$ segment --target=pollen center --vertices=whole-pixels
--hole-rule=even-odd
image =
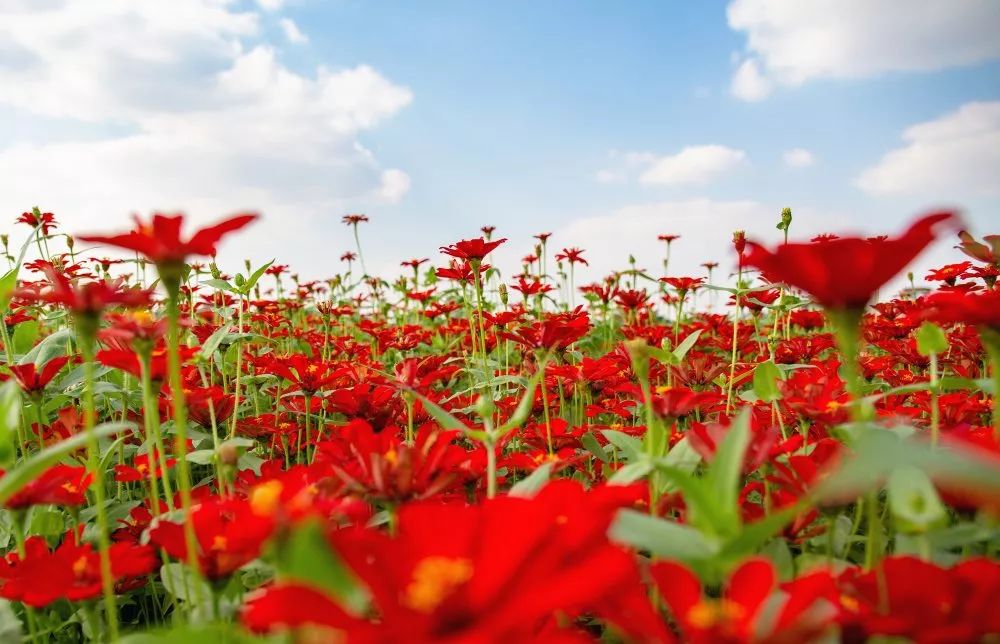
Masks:
[[[433,612],[441,602],[458,587],[470,579],[473,573],[472,563],[468,559],[437,556],[423,558],[414,569],[411,581],[407,587],[404,602],[411,609],[425,613]]]
[[[722,599],[720,600],[704,600],[697,603],[688,611],[687,618],[688,622],[700,630],[710,629],[715,626],[739,619],[744,614],[744,608],[731,600]]]

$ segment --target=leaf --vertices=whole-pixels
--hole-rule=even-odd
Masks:
[[[727,516],[731,513],[738,517],[737,500],[741,485],[744,456],[750,441],[750,418],[748,409],[744,409],[733,421],[728,431],[718,447],[714,456],[707,469],[705,479],[722,512]]]
[[[260,267],[250,275],[246,282],[242,285],[241,290],[243,294],[249,294],[266,270],[276,261],[273,259]]]
[[[245,633],[237,626],[226,624],[218,624],[193,626],[188,624],[183,624],[170,629],[127,634],[117,640],[117,644],[251,644],[269,641],[254,637]]]
[[[609,539],[646,551],[657,557],[667,558],[689,563],[711,559],[716,553],[716,548],[696,529],[686,525],[662,519],[632,510],[624,509],[618,512],[609,530]]]
[[[420,400],[425,411],[445,430],[458,430],[476,439],[481,441],[486,438],[486,432],[471,429],[463,422],[446,410],[416,391],[409,390],[411,394]]]
[[[318,520],[312,519],[300,523],[279,553],[277,565],[279,578],[305,582],[327,592],[337,600],[345,610],[354,614],[363,614],[369,603],[369,592],[358,581],[353,573],[332,548],[324,535],[322,526]]]
[[[653,469],[652,463],[647,459],[639,459],[625,465],[618,470],[608,481],[608,485],[628,485],[640,480],[647,476]]]
[[[497,430],[500,437],[524,424],[530,416],[534,403],[536,389],[544,372],[544,360],[541,368],[539,368],[529,382],[514,412],[508,420]]]
[[[0,642],[15,644],[20,644],[23,640],[23,629],[21,621],[17,616],[10,601],[5,599],[0,599]]]
[[[821,480],[814,490],[813,497],[818,502],[841,503],[874,489],[879,489],[889,474],[902,467],[911,466],[923,471],[935,484],[948,486],[982,498],[1000,498],[1000,470],[994,460],[968,448],[962,448],[956,445],[940,445],[935,447],[923,440],[902,437],[896,432],[878,428],[859,429],[853,445],[853,454],[847,457],[837,470]]]
[[[947,523],[947,512],[930,480],[924,472],[911,466],[904,466],[892,472],[887,487],[889,508],[896,522],[897,530],[908,533],[924,533],[934,527]]]
[[[212,463],[215,458],[215,453],[214,449],[202,449],[189,452],[186,455],[186,460],[193,463],[201,465],[207,465]]]
[[[552,467],[552,462],[547,462],[538,467],[529,475],[511,487],[508,493],[509,496],[524,498],[528,498],[532,497],[546,485],[550,478]]]
[[[631,461],[638,459],[643,452],[642,442],[637,438],[616,430],[602,430],[602,433],[608,441],[622,452],[626,460]]]
[[[581,437],[581,443],[585,449],[586,449],[604,463],[610,463],[611,460],[603,446],[601,446],[596,437],[592,432],[588,432]]]
[[[702,330],[698,329],[689,335],[674,348],[672,352],[674,357],[678,363],[682,361],[686,355],[695,345],[701,334]]]
[[[63,328],[44,338],[18,361],[19,364],[32,364],[41,365],[46,363],[53,358],[67,353],[67,342],[76,335],[68,328]]]
[[[948,350],[949,344],[948,340],[943,330],[937,325],[930,321],[926,321],[921,324],[916,333],[917,348],[919,353],[923,356],[927,357],[933,354],[940,354],[944,353]]]
[[[86,445],[87,439],[87,433],[81,433],[62,441],[34,454],[7,472],[4,476],[0,477],[0,505],[4,505],[10,498],[47,468],[57,462],[64,456]],[[123,430],[129,426],[125,423],[105,423],[93,429],[98,438],[109,436]]]
[[[208,358],[212,356],[219,347],[224,339],[229,333],[232,327],[228,324],[224,324],[211,334],[202,345],[201,350],[202,355]]]
[[[162,565],[160,569],[160,576],[164,587],[167,592],[178,599],[187,602],[192,602],[199,598],[210,598],[212,591],[208,585],[184,563],[174,562]]]
[[[766,402],[780,401],[781,395],[776,382],[782,378],[782,373],[773,361],[769,360],[758,364],[754,370],[753,379],[753,390],[759,400]]]
[[[61,535],[65,529],[65,520],[63,514],[57,510],[39,507],[33,509],[30,525],[30,533],[50,537]]]
[[[17,279],[19,268],[14,268],[3,275],[0,279],[0,311],[6,312],[7,311],[15,289],[17,285]]]
[[[14,353],[21,354],[25,353],[31,350],[39,335],[39,326],[38,322],[33,320],[20,323],[15,328],[11,340],[12,346]]]
[[[12,379],[0,385],[0,468],[7,469],[14,463],[16,456],[15,441],[20,423],[22,404],[22,397],[16,381]]]
[[[241,294],[239,290],[228,282],[221,279],[209,279],[200,283],[214,288],[232,293],[237,295]]]

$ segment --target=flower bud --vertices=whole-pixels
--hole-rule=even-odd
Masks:
[[[494,401],[482,395],[478,397],[474,407],[477,414],[482,418],[491,418],[495,410],[495,406]]]
[[[509,300],[509,296],[508,289],[506,284],[501,283],[498,288],[499,297],[502,303],[506,307]]]
[[[239,451],[236,445],[229,443],[225,443],[219,447],[219,457],[220,463],[224,466],[234,466],[237,464],[239,457]]]
[[[735,249],[741,257],[745,251],[746,243],[745,231],[741,230],[738,230],[733,232],[733,244]]]

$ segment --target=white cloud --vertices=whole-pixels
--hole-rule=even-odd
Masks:
[[[289,18],[283,18],[279,20],[279,24],[287,40],[294,44],[303,44],[308,42],[309,38],[301,31],[293,20]]]
[[[733,169],[742,163],[746,157],[745,152],[722,145],[687,146],[676,154],[657,158],[639,177],[640,182],[646,184],[680,185],[689,184],[704,184],[717,176]]]
[[[862,173],[856,183],[868,193],[930,195],[937,199],[954,199],[962,201],[975,196],[1000,194],[1000,184],[997,180],[1000,175],[1000,101],[966,103],[954,111],[933,120],[911,126],[902,135],[906,145],[886,154],[878,164]]]
[[[344,69],[319,68],[309,75],[286,68],[268,43],[245,48],[244,39],[259,38],[259,14],[232,11],[227,0],[181,0],[169,3],[107,0],[93,3],[69,2],[56,11],[25,9],[0,13],[0,41],[16,42],[17,52],[0,47],[0,102],[31,114],[113,124],[112,134],[100,139],[27,140],[0,150],[0,172],[6,187],[0,194],[0,209],[18,213],[36,204],[55,213],[68,233],[127,226],[128,212],[185,209],[197,221],[206,221],[241,208],[262,210],[266,218],[241,237],[240,256],[273,257],[279,249],[301,248],[296,268],[318,277],[332,272],[323,249],[340,228],[316,224],[326,218],[336,221],[343,212],[401,200],[411,183],[404,170],[384,168],[357,138],[393,116],[412,101],[412,93],[365,65]]]
[[[974,64],[1000,57],[1000,3],[988,0],[810,0],[733,0],[727,8],[729,27],[747,34],[747,58],[737,69],[732,88],[734,95],[747,100],[761,100],[771,84],[796,85],[817,78],[864,78],[895,71],[918,72]]]
[[[757,61],[749,58],[740,64],[731,81],[730,91],[736,97],[749,102],[757,102],[767,97],[772,92],[772,83],[762,75]]]
[[[286,0],[257,0],[257,4],[264,10],[273,12],[282,9],[286,2]]]
[[[595,179],[602,183],[624,183],[635,177],[640,183],[648,185],[702,185],[724,173],[734,169],[745,161],[747,155],[744,151],[721,145],[698,145],[685,147],[673,155],[660,155],[650,152],[640,152],[634,151],[624,152],[613,150],[609,153],[612,167],[601,169],[595,173]]]
[[[804,168],[814,165],[816,161],[815,156],[808,150],[800,148],[795,148],[783,152],[783,161],[787,166],[795,168]]]

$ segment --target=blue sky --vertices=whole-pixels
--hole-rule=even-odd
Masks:
[[[276,258],[315,278],[339,270],[335,258],[353,242],[338,219],[346,212],[367,212],[373,221],[361,230],[370,264],[388,272],[408,256],[436,256],[436,248],[492,224],[511,239],[501,259],[511,265],[529,250],[532,233],[555,230],[554,246],[583,245],[596,274],[620,266],[631,251],[649,266],[658,262],[657,232],[680,232],[676,269],[694,271],[701,260],[727,260],[726,241],[734,227],[772,238],[777,212],[787,204],[797,212],[792,236],[848,229],[889,232],[928,206],[961,204],[974,230],[985,234],[1000,201],[1000,44],[1000,4],[975,0],[873,3],[740,0],[729,2],[422,2],[182,0],[169,9],[142,2],[60,3],[0,4],[14,38],[0,52],[0,171],[13,188],[0,198],[12,217],[35,203],[60,215],[69,231],[123,227],[130,210],[185,209],[200,221],[245,207],[262,209],[266,221],[223,257]],[[798,166],[789,166],[785,153],[797,149]],[[924,123],[909,142],[903,134]]]

